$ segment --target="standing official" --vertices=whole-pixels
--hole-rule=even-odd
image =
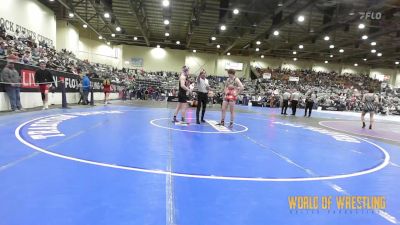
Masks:
[[[296,111],[298,103],[300,97],[300,93],[295,89],[291,96],[290,100],[291,99],[292,114],[290,114],[294,116],[296,115]]]
[[[374,121],[374,114],[376,110],[376,108],[379,102],[378,100],[378,96],[375,94],[374,93],[374,89],[370,88],[372,89],[369,89],[368,93],[364,94],[362,100],[363,105],[362,110],[361,118],[362,122],[362,128],[365,128],[366,124],[365,123],[365,117],[366,113],[369,113],[370,115],[370,124],[369,129],[373,129],[372,128]]]
[[[49,88],[54,82],[53,77],[50,71],[46,69],[46,62],[42,61],[41,60],[39,64],[40,68],[40,69],[37,70],[35,74],[35,83],[39,85],[39,89],[40,91],[43,104],[43,110],[49,109],[48,108],[48,96]]]
[[[307,95],[306,100],[305,112],[304,117],[306,117],[307,116],[307,112],[308,110],[308,117],[310,117],[312,112],[312,109],[317,98],[317,91],[314,92],[314,93]]]
[[[282,98],[283,99],[281,113],[283,115],[287,115],[287,111],[289,99],[291,95],[289,91],[287,90],[283,93]]]
[[[208,97],[209,83],[207,79],[206,78],[206,71],[204,70],[202,70],[197,78],[197,90],[198,88],[197,95],[197,101],[198,99],[196,114],[197,124],[200,124],[199,113],[200,115],[200,108],[202,108],[201,122],[205,123],[204,116],[205,114]]]

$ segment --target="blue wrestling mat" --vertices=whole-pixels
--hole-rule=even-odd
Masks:
[[[67,110],[53,110],[0,116],[0,225],[85,225],[89,224],[104,225],[134,224],[147,225],[232,225],[241,224],[252,225],[265,224],[304,225],[369,224],[373,225],[398,224],[400,217],[400,196],[397,183],[400,176],[400,153],[398,145],[374,139],[351,135],[320,126],[317,119],[306,119],[280,116],[272,109],[259,108],[253,113],[238,113],[233,129],[216,125],[220,118],[220,111],[210,111],[206,113],[206,123],[195,125],[195,111],[188,110],[189,125],[171,122],[173,109],[123,106],[112,105],[89,108],[78,108]],[[348,197],[348,207],[339,207],[342,197]],[[364,200],[373,196],[377,208],[371,208],[371,202]],[[329,198],[333,205],[327,208],[324,201]]]

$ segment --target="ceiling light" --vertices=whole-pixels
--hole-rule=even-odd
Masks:
[[[345,51],[342,49],[340,49],[339,52],[342,53]]]
[[[228,56],[232,54],[230,53],[229,51],[227,54]]]
[[[358,25],[359,30],[360,29],[364,29],[365,28],[365,24],[361,23]]]
[[[179,45],[180,45],[180,41],[176,41],[176,44]]]
[[[395,64],[398,65],[399,65],[399,61],[396,61]]]
[[[359,65],[356,63],[353,65],[356,67]]]
[[[117,36],[113,33],[110,35],[113,37]]]
[[[193,49],[193,53],[196,53],[197,52],[196,49]]]
[[[293,58],[294,61],[297,61],[297,58]]]
[[[110,45],[110,42],[107,42],[107,45]]]
[[[300,48],[298,49],[303,49],[305,47],[302,45],[297,46]]]
[[[329,63],[327,62],[329,61],[325,61],[325,64]]]
[[[368,36],[367,35],[363,35],[362,38],[364,40],[368,39]]]
[[[324,39],[326,41],[330,40],[330,37],[329,36],[325,36]]]
[[[377,50],[373,49],[372,48],[371,53],[376,53],[376,51]]]
[[[294,56],[296,54],[298,53],[295,51],[293,51]]]
[[[164,22],[165,25],[169,25],[170,23],[171,22],[167,19],[165,19]]]
[[[376,44],[376,42],[371,42],[371,46],[375,46]]]
[[[54,2],[54,0],[49,0],[50,2]]]
[[[87,29],[86,28],[89,26],[87,24],[83,24],[83,28]]]
[[[256,44],[259,45],[262,43],[259,41],[257,41]]]
[[[138,38],[135,36],[133,39],[136,41]]]
[[[264,58],[264,55],[261,55],[261,58]]]
[[[273,35],[278,36],[279,35],[279,31],[275,30],[273,33]]]
[[[211,40],[215,41],[216,39],[217,38],[213,36],[212,35]]]
[[[165,34],[166,37],[170,36],[170,35],[167,31]]]
[[[261,49],[257,48],[254,50],[258,52],[258,51]]]
[[[100,40],[104,38],[100,35],[98,38],[99,38]]]
[[[222,31],[226,30],[226,26],[225,25],[221,25],[220,28]]]
[[[331,54],[330,57],[331,58],[335,57]]]
[[[74,17],[74,13],[70,12],[69,15],[70,18],[73,18]]]
[[[160,48],[160,45],[155,46],[158,48]]]
[[[281,1],[278,3],[278,7],[282,7],[283,6],[283,2]]]
[[[366,57],[365,59],[364,57],[363,61],[367,61]]]
[[[110,14],[107,12],[105,12],[104,15],[105,18],[110,18]]]
[[[221,46],[218,44],[216,47],[219,49]]]
[[[239,10],[238,9],[234,9],[233,12],[236,16],[239,12]]]
[[[332,43],[330,46],[329,44],[329,48],[332,49],[335,47]]]
[[[164,7],[168,7],[170,4],[169,0],[163,0],[162,4]]]
[[[377,56],[380,57],[382,56],[382,53],[378,53]]]
[[[297,21],[299,22],[303,22],[305,19],[306,18],[302,15],[300,15],[299,17],[298,15]]]
[[[119,27],[116,27],[116,31],[120,32],[121,31],[121,27],[117,26]]]

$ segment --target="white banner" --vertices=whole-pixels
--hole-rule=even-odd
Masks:
[[[239,71],[243,70],[243,63],[227,62],[226,61],[225,68],[226,70],[231,69],[237,70]]]
[[[289,79],[289,81],[293,81],[298,82],[299,81],[299,77],[290,76]]]
[[[266,79],[271,79],[271,73],[263,73],[263,78]]]

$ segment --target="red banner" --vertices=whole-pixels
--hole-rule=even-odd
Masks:
[[[30,70],[26,70],[22,69],[21,71],[22,83],[22,88],[36,88],[39,86],[35,84],[35,71]]]

